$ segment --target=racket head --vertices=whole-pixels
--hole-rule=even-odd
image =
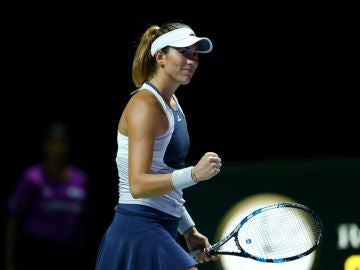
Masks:
[[[318,214],[307,206],[298,203],[288,202],[282,202],[266,206],[252,212],[243,219],[229,235],[213,246],[217,248],[226,242],[231,238],[235,238],[236,245],[239,251],[238,254],[219,250],[213,250],[212,253],[236,255],[251,258],[258,261],[269,262],[285,262],[301,258],[313,252],[319,245],[323,237],[323,224]]]

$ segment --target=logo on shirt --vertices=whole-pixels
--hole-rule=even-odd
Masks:
[[[182,120],[180,116],[177,114],[177,121],[181,121]]]

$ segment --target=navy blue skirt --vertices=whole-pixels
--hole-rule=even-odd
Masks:
[[[179,239],[177,230],[179,219],[150,207],[140,205],[118,204],[115,208],[115,214],[112,222],[105,233],[101,241],[96,262],[96,270],[183,270],[198,264],[187,252],[181,245]]]

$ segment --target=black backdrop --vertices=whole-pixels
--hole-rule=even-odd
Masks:
[[[3,129],[3,184],[1,200],[3,206],[22,169],[38,159],[37,141],[42,127],[51,120],[64,120],[73,128],[75,144],[73,160],[90,173],[96,203],[98,235],[93,236],[95,244],[112,217],[112,205],[116,202],[117,183],[114,159],[116,148],[116,127],[121,111],[134,87],[131,81],[131,63],[137,39],[148,25],[180,20],[191,25],[197,34],[212,39],[214,46],[213,53],[200,57],[200,66],[191,84],[181,87],[177,94],[187,115],[192,143],[189,161],[195,161],[206,151],[216,151],[222,156],[224,165],[231,162],[260,162],[264,161],[321,158],[356,158],[360,156],[358,121],[359,109],[357,95],[359,86],[356,68],[358,60],[353,8],[336,6],[234,6],[227,4],[203,7],[188,3],[150,4],[124,7],[89,5],[10,6],[5,8],[3,48]]]

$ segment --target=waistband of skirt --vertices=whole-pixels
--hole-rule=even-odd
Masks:
[[[119,213],[127,215],[132,215],[141,216],[158,219],[171,222],[177,222],[181,219],[176,217],[175,217],[166,213],[149,206],[136,204],[128,204],[118,203],[114,208],[117,213]]]

